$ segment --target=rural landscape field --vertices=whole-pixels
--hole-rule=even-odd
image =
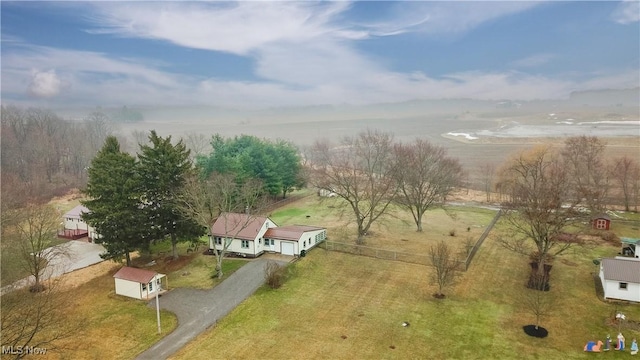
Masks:
[[[639,356],[640,318],[640,0],[585,1],[170,1],[1,1],[0,130],[0,351],[1,359],[444,359],[624,359]]]

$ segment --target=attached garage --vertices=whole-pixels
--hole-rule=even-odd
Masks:
[[[294,243],[291,242],[281,241],[281,253],[284,255],[291,255],[291,256],[295,255],[295,247]]]
[[[273,250],[284,255],[296,256],[301,255],[302,251],[307,251],[326,239],[326,229],[318,227],[310,226],[295,225],[293,226],[286,226],[269,228],[264,234],[265,243],[274,244]]]

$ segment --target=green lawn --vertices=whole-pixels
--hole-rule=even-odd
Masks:
[[[626,314],[628,321],[622,328],[629,344],[634,337],[640,338],[640,306],[606,303],[597,298],[592,273],[596,270],[593,259],[617,254],[618,247],[601,242],[596,247],[579,249],[558,257],[552,270],[551,291],[545,294],[555,299],[552,311],[540,323],[550,331],[550,337],[543,339],[531,338],[522,332],[522,326],[534,323],[535,317],[522,300],[532,291],[524,287],[528,273],[527,258],[501,247],[493,235],[484,242],[468,272],[461,273],[453,287],[445,290],[446,300],[437,300],[431,296],[437,290],[430,279],[432,268],[428,267],[315,249],[306,257],[291,266],[289,280],[278,290],[262,288],[211,329],[201,335],[176,355],[176,359],[230,358],[239,359],[270,358],[288,359],[303,358],[351,359],[408,358],[457,359],[586,359],[596,355],[582,352],[583,345],[590,340],[603,340],[607,334],[616,335],[618,327],[611,322],[617,310]],[[441,233],[453,225],[465,232],[468,224],[475,225],[480,233],[493,216],[494,212],[456,207],[454,218],[447,217],[442,210],[429,211],[427,222],[432,230],[415,237],[415,230],[404,219],[397,217],[378,227],[372,241],[382,244],[406,237],[405,246],[420,249],[442,237],[458,243],[462,236],[451,237]],[[337,216],[330,202],[316,202],[312,197],[273,213],[272,218],[280,224],[303,223],[328,226],[330,238],[344,226],[344,218]],[[630,354],[611,351],[606,357],[625,358]],[[405,328],[400,325],[407,320],[411,325]],[[498,229],[507,226],[500,221]]]
[[[374,223],[365,240],[366,246],[416,254],[427,254],[430,246],[441,240],[445,241],[457,250],[461,250],[469,238],[475,242],[495,216],[496,211],[486,209],[458,206],[451,206],[444,209],[435,208],[426,212],[423,218],[423,233],[416,232],[416,226],[412,218],[405,210],[392,206],[387,216]],[[320,198],[316,196],[310,196],[275,211],[268,216],[279,225],[312,225],[326,227],[329,240],[350,243],[354,243],[356,239],[356,226],[352,220],[353,216],[351,211],[344,207],[344,201],[337,198]],[[455,236],[450,235],[451,230],[455,232]]]
[[[210,289],[225,279],[238,269],[248,262],[242,259],[224,259],[222,265],[224,277],[220,279],[212,277],[215,271],[215,257],[210,255],[196,254],[188,264],[181,268],[167,274],[169,286],[171,288],[177,288],[184,287],[202,289]]]

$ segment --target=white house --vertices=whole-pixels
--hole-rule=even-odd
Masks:
[[[605,299],[616,299],[636,302],[640,302],[640,259],[627,258],[623,257],[618,257],[614,258],[608,258],[602,259],[600,266],[600,271],[599,275],[603,286]]]
[[[265,243],[265,250],[280,253],[286,255],[300,255],[305,253],[310,249],[322,241],[326,239],[326,229],[318,227],[297,225],[287,226],[270,228],[264,235]]]
[[[257,257],[265,251],[263,234],[270,228],[278,226],[272,220],[266,217],[235,213],[222,213],[216,220],[212,228],[210,242],[210,249],[215,248],[219,250],[223,250],[223,241],[228,244],[227,252],[241,254],[250,257]]]
[[[156,296],[156,294],[160,295],[165,292],[168,286],[166,275],[153,271],[124,266],[114,275],[115,283],[115,290],[116,294],[143,300],[148,300]]]
[[[91,241],[94,241],[97,237],[95,229],[82,220],[82,214],[91,212],[84,205],[79,205],[63,215],[63,219],[64,229],[57,235],[64,238],[76,239],[88,236]]]
[[[210,249],[222,250],[224,242],[229,244],[227,252],[241,254],[248,257],[256,257],[265,252],[274,252],[289,255],[301,255],[322,241],[326,239],[326,229],[312,226],[289,226],[279,227],[270,218],[236,213],[225,213],[218,218],[212,227],[210,243]]]

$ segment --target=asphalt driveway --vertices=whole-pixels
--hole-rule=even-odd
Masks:
[[[256,291],[264,282],[264,267],[269,259],[262,258],[252,261],[243,266],[221,283],[212,289],[208,290],[202,290],[182,288],[173,290],[159,297],[160,307],[176,314],[178,319],[178,325],[176,329],[137,357],[137,359],[165,359],[172,355],[201,333],[213,325]],[[155,299],[148,303],[149,307],[155,308]],[[283,266],[286,262],[278,261]]]
[[[71,240],[47,249],[43,252],[45,257],[51,258],[47,266],[40,274],[41,279],[44,280],[52,278],[104,261],[99,255],[105,252],[105,248],[101,245],[83,241]],[[35,280],[33,276],[28,277],[17,281],[0,289],[0,296],[17,289],[25,287],[33,283]]]

